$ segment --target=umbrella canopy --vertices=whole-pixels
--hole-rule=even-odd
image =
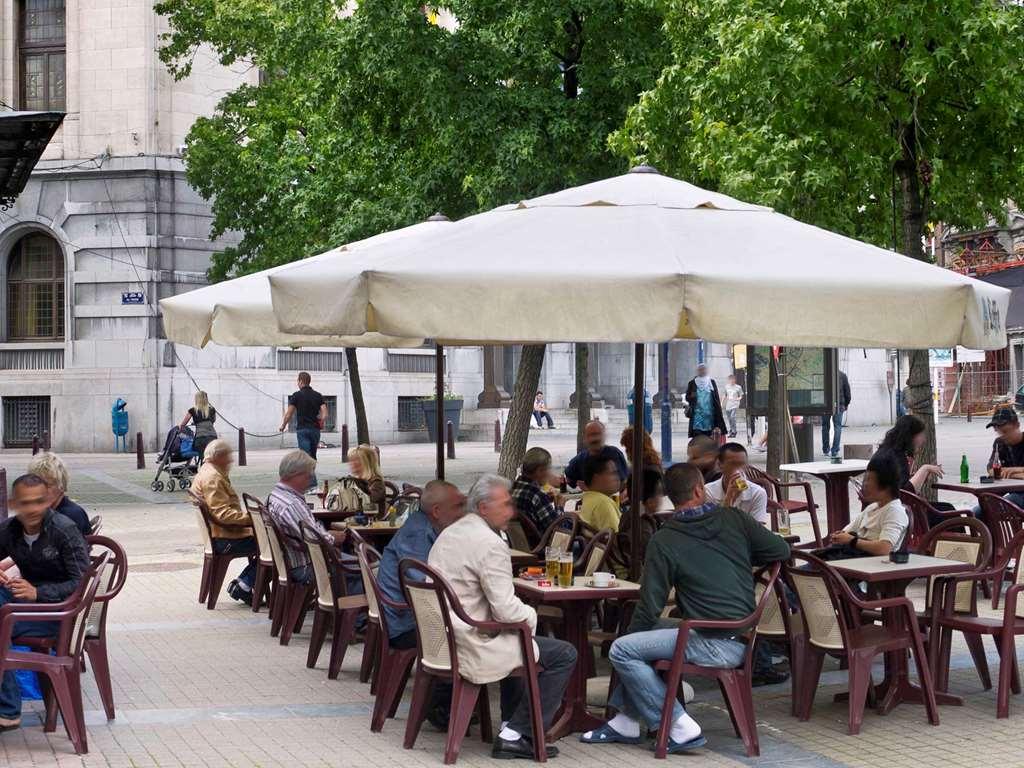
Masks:
[[[177,295],[160,301],[165,332],[169,340],[199,348],[214,343],[226,346],[251,346],[390,347],[416,347],[422,344],[422,338],[396,338],[373,332],[346,335],[324,334],[292,334],[280,332],[272,305],[268,277],[293,265],[284,265]],[[348,258],[353,252],[370,249],[385,243],[415,238],[452,225],[445,217],[436,216],[427,221],[339,247],[302,261],[322,269],[335,260]]]
[[[1003,348],[1009,291],[781,215],[772,210],[713,193],[642,167],[624,175],[491,210],[414,238],[398,239],[339,258],[296,263],[269,274],[274,313],[281,331],[301,335],[381,333],[393,337],[434,337],[449,343],[501,343],[558,341],[637,342],[692,338],[741,343],[811,346],[927,348],[957,345],[986,349]]]

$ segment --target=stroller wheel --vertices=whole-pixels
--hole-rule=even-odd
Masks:
[[[152,489],[156,492],[162,492],[164,489],[164,483],[161,481],[154,481],[151,485]]]
[[[165,490],[169,493],[173,493],[175,490],[175,483],[172,479],[168,481]]]
[[[185,478],[181,478],[179,481],[178,486],[180,490],[186,490],[190,484],[189,480]]]

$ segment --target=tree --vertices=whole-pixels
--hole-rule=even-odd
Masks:
[[[240,244],[215,255],[209,275],[215,280],[291,261],[342,243],[419,221],[438,210],[453,218],[622,172],[627,164],[606,143],[642,90],[652,86],[668,55],[660,13],[642,0],[527,0],[512,6],[487,0],[456,0],[446,5],[458,23],[449,30],[436,25],[419,2],[380,1],[346,5],[337,0],[161,0],[155,8],[169,17],[170,30],[159,53],[176,77],[186,76],[199,46],[210,46],[224,65],[251,65],[264,74],[259,83],[240,86],[221,101],[214,116],[197,120],[186,141],[188,181],[213,203],[213,236],[232,230],[243,233]],[[528,420],[525,402],[512,412]]]
[[[906,256],[929,261],[922,242],[930,223],[942,221],[955,227],[974,227],[1004,217],[1007,200],[1020,200],[1024,185],[1020,148],[1024,116],[1024,61],[1018,49],[1024,27],[1024,8],[999,0],[720,0],[673,4],[665,22],[674,55],[655,88],[643,95],[611,142],[617,150],[738,197],[768,204],[799,219],[900,250]],[[926,350],[911,353],[910,407],[927,424],[928,440],[920,459],[934,462],[935,442]]]
[[[346,362],[349,372],[350,386],[353,398],[353,405],[356,418],[357,434],[357,443],[361,445],[370,444],[369,432],[358,365],[357,350],[348,346],[345,350]]]

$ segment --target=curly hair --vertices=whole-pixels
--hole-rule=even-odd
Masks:
[[[910,457],[914,455],[915,451],[913,444],[914,438],[925,430],[925,425],[923,421],[915,416],[907,414],[898,418],[893,426],[885,435],[879,448],[892,450],[898,454]]]
[[[643,438],[643,461],[644,467],[662,467],[662,460],[660,454],[656,451],[650,434],[644,431]],[[631,424],[623,430],[620,439],[620,444],[623,448],[627,457],[631,464],[635,463],[632,456],[633,448],[633,428]]]

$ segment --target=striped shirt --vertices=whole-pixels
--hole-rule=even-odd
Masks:
[[[323,529],[307,506],[304,496],[288,486],[278,482],[270,493],[268,500],[268,510],[283,534],[281,543],[284,556],[289,570],[311,565],[301,527],[303,521],[312,526],[319,531]]]

